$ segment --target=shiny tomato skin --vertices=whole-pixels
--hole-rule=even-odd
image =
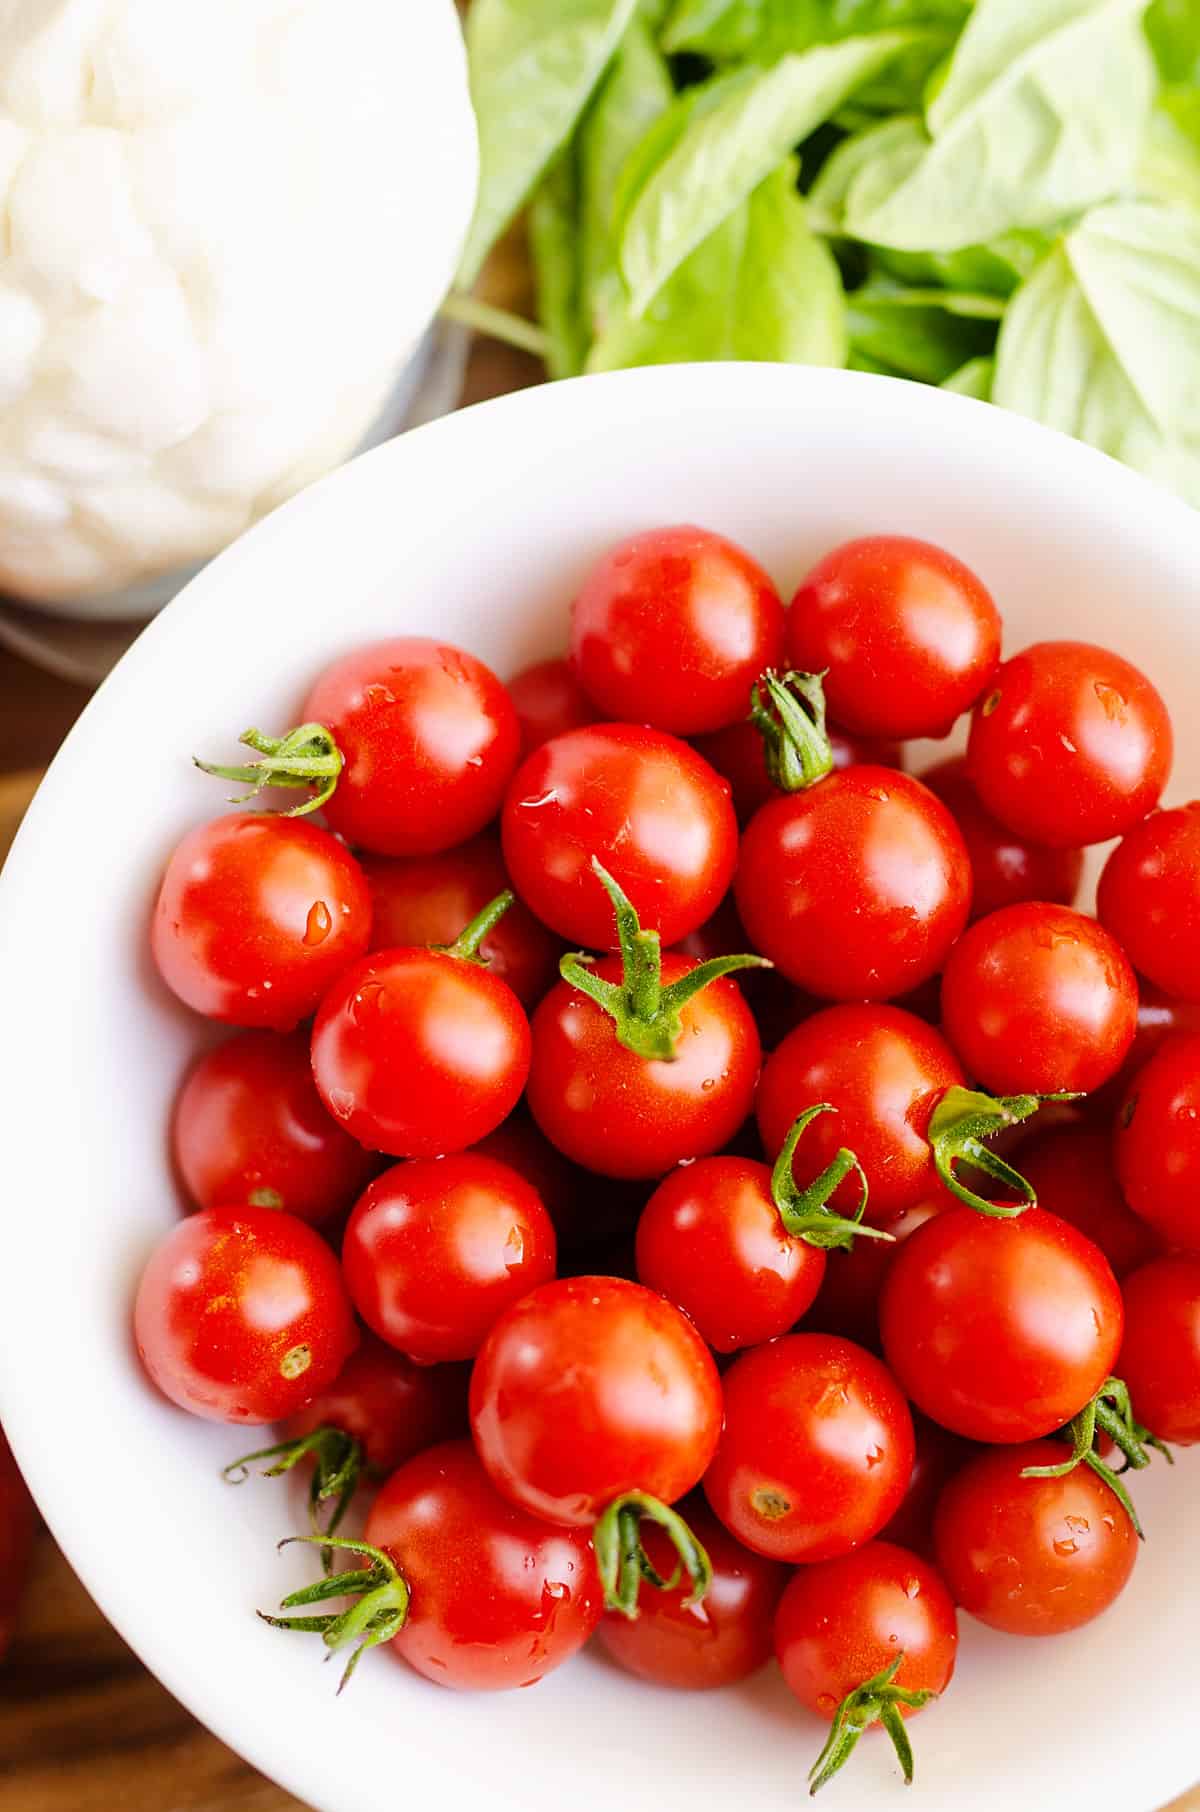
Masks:
[[[833,774],[805,792],[780,798],[759,810],[744,833],[735,887],[738,909],[755,949],[772,960],[784,976],[819,997],[836,1000],[886,999],[909,991],[940,970],[969,913],[971,878],[966,846],[949,812],[921,783],[897,771],[864,765]]]
[[[939,1186],[927,1135],[930,1116],[945,1089],[963,1084],[964,1075],[948,1045],[936,1030],[901,1008],[864,1003],[828,1008],[806,1020],[784,1039],[765,1063],[755,1107],[767,1157],[775,1158],[797,1116],[816,1103],[828,1102],[837,1112],[818,1116],[805,1130],[795,1152],[794,1172],[801,1185],[813,1181],[843,1145],[857,1154],[870,1186],[866,1218],[880,1225],[935,1192]],[[850,1176],[831,1199],[841,1209],[857,1201],[857,1181]]]
[[[1097,889],[1097,915],[1125,950],[1134,967],[1171,997],[1200,1003],[1200,800],[1176,808],[1156,811],[1130,828],[1106,862]]]
[[[171,1130],[174,1161],[191,1199],[202,1208],[254,1201],[261,1191],[279,1199],[261,1201],[317,1225],[349,1207],[373,1175],[375,1161],[331,1118],[313,1083],[308,1034],[260,1031],[245,1033],[207,1051],[190,1069],[174,1105]]]
[[[1119,1360],[1119,1374],[1128,1385],[1137,1416],[1162,1440],[1181,1445],[1200,1444],[1200,1259],[1182,1254],[1157,1258],[1129,1275],[1124,1282],[1126,1319],[1124,1343]]]
[[[878,1539],[849,1553],[797,1571],[784,1593],[776,1618],[775,1647],[786,1684],[801,1704],[830,1722],[844,1698],[904,1654],[894,1682],[901,1687],[941,1694],[953,1676],[957,1646],[957,1618],[953,1599],[938,1572],[926,1559],[887,1539]],[[912,1716],[915,1708],[900,1706],[902,1716]]]
[[[1140,671],[1115,653],[1086,643],[1057,641],[1033,644],[1004,663],[974,713],[968,742],[967,771],[985,808],[1004,825],[1032,841],[1057,848],[1079,848],[1124,834],[1156,805],[1171,771],[1173,740],[1169,716],[1158,692]]]
[[[434,1159],[421,1159],[394,1166],[371,1184],[356,1204],[346,1228],[342,1256],[346,1285],[359,1316],[388,1344],[423,1364],[472,1359],[491,1325],[508,1306],[555,1274],[556,1246],[551,1220],[535,1190],[515,1171],[489,1157],[470,1152]]]
[[[894,1243],[857,1237],[849,1250],[833,1250],[828,1254],[823,1283],[806,1319],[806,1329],[841,1335],[877,1353],[880,1349],[877,1300],[897,1247],[929,1219],[955,1205],[958,1199],[939,1186],[936,1191],[911,1207],[879,1223],[882,1230],[891,1235]]]
[[[556,1280],[530,1293],[496,1321],[478,1355],[471,1382],[470,1407],[474,1440],[489,1476],[502,1495],[549,1522],[570,1526],[589,1525],[617,1496],[638,1489],[671,1504],[695,1486],[711,1459],[722,1424],[721,1384],[713,1360],[693,1325],[673,1306],[640,1285],[611,1277],[588,1276]]]
[[[427,1157],[464,1149],[498,1126],[517,1103],[529,1071],[530,1026],[512,989],[482,965],[423,948],[377,951],[346,970],[321,1004],[312,1033],[312,1065],[318,1091],[333,1117],[365,1147],[403,1157]]]
[[[1065,1450],[1060,1442],[1041,1441],[980,1452],[947,1483],[935,1514],[934,1537],[938,1567],[960,1608],[994,1629],[1021,1636],[1050,1636],[1076,1629],[1096,1618],[1113,1603],[1130,1579],[1139,1543],[1128,1515],[1107,1484],[1084,1464],[1059,1478],[1021,1478],[1024,1468],[1060,1464]]]
[[[885,1359],[912,1402],[941,1426],[973,1440],[1007,1443],[1036,1439],[1062,1427],[1083,1408],[1114,1369],[1123,1328],[1122,1296],[1108,1263],[1096,1247],[1072,1226],[1037,1207],[1010,1218],[991,1218],[965,1206],[950,1209],[926,1223],[897,1251],[880,1293],[880,1326]]]
[[[918,1412],[914,1412],[915,1456],[906,1494],[898,1510],[881,1532],[881,1539],[933,1559],[933,1522],[937,1504],[945,1484],[967,1461],[977,1449],[971,1444],[947,1431]]]
[[[723,1375],[726,1426],[703,1486],[710,1505],[732,1534],[753,1551],[794,1564],[828,1560],[869,1540],[890,1520],[904,1498],[915,1458],[912,1418],[899,1386],[877,1358],[852,1343],[830,1335],[798,1333],[741,1354]]]
[[[1038,1205],[1072,1224],[1101,1250],[1118,1280],[1156,1254],[1159,1244],[1151,1230],[1125,1203],[1113,1167],[1112,1137],[1104,1127],[1068,1126],[1037,1135],[1022,1146],[1016,1164],[1037,1193]]]
[[[770,578],[743,549],[721,536],[688,524],[636,534],[615,546],[592,567],[574,601],[571,614],[570,663],[586,694],[606,718],[646,723],[681,736],[720,729],[748,713],[752,686],[764,668],[778,666],[784,643],[784,607]]]
[[[8,1650],[19,1605],[28,1579],[37,1520],[33,1503],[4,1435],[0,1431],[0,1660]]]
[[[595,1201],[605,1186],[569,1162],[540,1131],[522,1103],[506,1120],[470,1148],[479,1155],[491,1158],[515,1170],[537,1192],[550,1217],[559,1244],[570,1246],[601,1236],[606,1227],[601,1213],[599,1234],[593,1227]]]
[[[251,1424],[283,1420],[333,1383],[359,1338],[337,1260],[319,1235],[304,1223],[275,1209],[227,1207],[197,1212],[176,1224],[152,1253],[137,1289],[133,1327],[139,1356],[153,1383],[177,1405],[205,1419]]]
[[[523,757],[553,738],[596,721],[596,713],[565,658],[554,658],[528,665],[508,681],[508,692],[517,716]]]
[[[1137,1022],[1137,981],[1123,952],[1103,926],[1071,909],[1037,901],[1004,908],[971,926],[951,953],[942,979],[943,1030],[966,1070],[982,1087],[996,1094],[1090,1092],[1119,1071],[1133,1041]]]
[[[525,758],[509,789],[502,816],[503,855],[517,893],[542,921],[563,937],[590,950],[612,949],[617,941],[612,905],[591,864],[596,857],[630,897],[644,929],[659,930],[664,947],[676,943],[710,916],[729,889],[737,859],[737,828],[728,785],[686,744],[659,731],[637,725],[603,724],[580,729],[551,740]]]
[[[188,1006],[207,1017],[236,1025],[288,1031],[313,1012],[340,972],[366,950],[370,926],[370,898],[360,865],[335,837],[302,819],[285,819],[261,813],[232,813],[196,828],[183,838],[170,858],[154,910],[151,935],[153,955],[165,982]]]
[[[771,1170],[765,1165],[741,1157],[714,1156],[674,1170],[655,1190],[638,1223],[636,1246],[638,1275],[641,1282],[673,1302],[688,1315],[709,1346],[722,1354],[764,1342],[788,1331],[813,1303],[826,1269],[825,1252],[786,1232],[771,1193]]]
[[[736,1683],[757,1671],[772,1656],[775,1613],[789,1575],[786,1568],[741,1546],[724,1528],[701,1498],[693,1496],[680,1505],[681,1513],[708,1554],[713,1570],[712,1584],[700,1604],[687,1603],[691,1584],[685,1579],[671,1591],[642,1590],[636,1621],[612,1612],[601,1619],[597,1637],[608,1655],[627,1671],[654,1684],[685,1690],[707,1690]],[[643,1544],[652,1563],[663,1578],[671,1576],[677,1558],[666,1533],[653,1524],[643,1525]]]
[[[966,774],[965,758],[956,756],[923,773],[921,780],[950,810],[962,834],[970,861],[973,884],[971,915],[974,920],[1012,904],[1036,899],[1071,906],[1077,894],[1083,867],[1083,853],[1077,849],[1051,849],[1015,835],[986,811]]]
[[[482,835],[456,848],[430,856],[406,858],[365,858],[362,865],[371,893],[373,914],[370,950],[452,944],[481,910],[510,886],[497,839]],[[562,946],[521,901],[516,899],[480,944],[480,954],[492,974],[505,981],[525,1007],[532,1007],[556,980]]]
[[[781,796],[768,771],[762,734],[753,722],[744,719],[721,730],[692,739],[696,749],[713,768],[729,782],[739,823],[745,825],[761,806]],[[901,746],[893,741],[854,736],[837,725],[826,723],[835,771],[862,763],[899,769],[904,766]]]
[[[531,1685],[578,1651],[593,1633],[602,1615],[603,1598],[591,1542],[585,1532],[551,1527],[498,1496],[467,1440],[436,1446],[409,1460],[388,1480],[376,1498],[366,1524],[365,1540],[391,1554],[410,1588],[408,1620],[390,1645],[395,1655],[437,1685],[460,1690],[501,1690]]]
[[[793,668],[825,673],[825,691],[832,715],[854,732],[898,738],[944,736],[960,714],[970,708],[994,674],[1000,655],[1001,621],[991,595],[971,569],[941,547],[903,535],[874,535],[847,542],[826,555],[801,583],[788,614],[788,660]]]
[[[1113,1151],[1121,1192],[1132,1211],[1168,1245],[1200,1254],[1200,1034],[1179,1034],[1169,1037],[1132,1080],[1117,1115]]]
[[[752,1014],[733,979],[721,977],[696,994],[681,1010],[682,1031],[675,1060],[646,1059],[618,1043],[612,1019],[597,1005],[563,980],[545,997],[532,1018],[533,1050],[527,1096],[530,1111],[545,1136],[572,1161],[606,1177],[659,1178],[682,1160],[711,1155],[732,1139],[752,1110],[761,1061],[761,1044]],[[665,986],[696,967],[689,959],[667,955],[661,969]],[[594,965],[600,979],[620,980],[620,959],[607,957]]]
[[[358,1345],[332,1383],[284,1425],[285,1439],[297,1439],[322,1427],[335,1427],[359,1443],[368,1472],[379,1481],[415,1455],[437,1444],[466,1434],[469,1369],[466,1365],[420,1365],[365,1330]]]
[[[313,685],[303,708],[303,721],[321,723],[331,731],[345,763],[335,791],[322,810],[330,827],[354,845],[381,855],[404,856],[437,853],[474,836],[496,815],[518,758],[520,740],[516,714],[504,686],[479,659],[448,644],[424,637],[399,637],[358,648],[329,666]]]

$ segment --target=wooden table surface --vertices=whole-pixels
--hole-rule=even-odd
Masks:
[[[299,1802],[258,1775],[185,1713],[102,1618],[44,1530],[38,1543],[33,1574],[12,1648],[0,1674],[0,1812],[306,1812]],[[87,699],[86,690],[43,675],[0,649],[0,861],[43,769]],[[537,362],[492,342],[477,342],[472,352],[464,401],[475,401],[538,381],[542,372]],[[490,265],[484,292],[492,302],[522,310],[528,308],[527,281],[519,252],[510,244]],[[1174,1804],[1169,1812],[1200,1812],[1200,1788]]]

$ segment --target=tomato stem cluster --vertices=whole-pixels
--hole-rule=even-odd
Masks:
[[[243,1483],[249,1475],[250,1466],[263,1459],[277,1462],[264,1469],[262,1476],[271,1478],[285,1475],[308,1456],[315,1461],[309,1487],[310,1524],[314,1535],[324,1540],[333,1535],[341,1523],[359,1485],[364,1457],[359,1443],[345,1431],[332,1425],[322,1425],[304,1436],[241,1456],[223,1469],[223,1476],[228,1483]],[[322,1559],[328,1573],[333,1559],[327,1546]],[[326,1506],[332,1506],[327,1517],[322,1520]]]
[[[712,1566],[707,1552],[679,1513],[648,1493],[633,1491],[616,1498],[596,1521],[593,1538],[606,1609],[618,1612],[633,1621],[638,1615],[638,1595],[643,1581],[662,1592],[677,1589],[685,1573],[692,1581],[686,1604],[699,1603],[712,1584]],[[649,1560],[641,1540],[642,1519],[652,1520],[667,1533],[679,1557],[672,1575],[663,1579]]]
[[[320,1635],[331,1654],[356,1642],[338,1685],[339,1693],[345,1688],[364,1651],[396,1638],[407,1620],[410,1598],[409,1587],[389,1554],[362,1541],[336,1536],[289,1537],[278,1545],[281,1549],[293,1541],[319,1544],[361,1555],[369,1561],[367,1566],[328,1575],[282,1599],[281,1610],[290,1610],[336,1598],[353,1597],[357,1600],[346,1612],[293,1617],[272,1616],[259,1611],[258,1616],[273,1627]]]
[[[1028,1120],[1045,1100],[1068,1100],[1078,1098],[1071,1094],[994,1096],[961,1087],[951,1087],[940,1097],[930,1120],[928,1135],[938,1176],[947,1189],[964,1204],[992,1218],[1010,1218],[1038,1205],[1036,1191],[1023,1175],[987,1147],[984,1141],[1005,1129]],[[960,1162],[993,1179],[1015,1194],[1018,1200],[994,1201],[979,1194],[961,1181],[956,1167]]]
[[[1082,1463],[1088,1465],[1115,1494],[1128,1515],[1138,1538],[1144,1540],[1144,1532],[1132,1499],[1120,1475],[1129,1470],[1143,1470],[1151,1461],[1150,1448],[1162,1454],[1170,1465],[1175,1461],[1169,1446],[1154,1435],[1136,1418],[1128,1388],[1122,1379],[1110,1376],[1062,1433],[1072,1443],[1072,1451],[1062,1463],[1052,1466],[1024,1468],[1021,1477],[1055,1478],[1065,1476]],[[1122,1465],[1114,1470],[1095,1449],[1099,1434],[1107,1435],[1123,1455]]]
[[[245,803],[268,788],[307,789],[312,796],[282,815],[295,818],[317,811],[332,797],[343,770],[343,757],[330,731],[322,724],[309,722],[296,727],[281,737],[272,737],[255,728],[247,729],[238,740],[258,753],[262,759],[242,765],[209,764],[194,757],[194,764],[207,774],[248,786],[250,791],[231,799],[231,803]]]
[[[911,1745],[899,1707],[920,1708],[937,1695],[929,1689],[913,1690],[895,1686],[895,1677],[904,1659],[902,1650],[887,1667],[847,1694],[837,1709],[828,1738],[809,1774],[810,1795],[814,1795],[833,1777],[849,1758],[863,1732],[877,1722],[881,1724],[892,1741],[907,1785],[913,1780],[913,1755]]]
[[[831,1103],[817,1103],[801,1113],[791,1127],[772,1171],[771,1192],[786,1232],[822,1249],[849,1249],[856,1235],[891,1241],[895,1236],[862,1223],[869,1196],[867,1177],[856,1154],[843,1146],[820,1174],[802,1190],[795,1182],[793,1163],[797,1144],[807,1127],[821,1114],[838,1112]],[[856,1173],[860,1184],[859,1200],[853,1215],[844,1218],[827,1206],[838,1187],[852,1173]]]
[[[765,762],[772,781],[786,793],[807,789],[829,774],[834,768],[833,752],[827,730],[823,674],[792,671],[779,675],[768,669],[752,687],[750,720],[763,736]]]

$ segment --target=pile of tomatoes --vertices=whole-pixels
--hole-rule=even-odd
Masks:
[[[1077,642],[1042,642],[1002,660],[1000,614],[980,579],[946,551],[905,537],[873,536],[836,548],[806,577],[789,609],[750,555],[713,532],[679,526],[633,536],[593,566],[571,607],[569,653],[500,682],[476,657],[431,639],[400,638],[357,649],[321,673],[287,735],[247,731],[245,764],[217,769],[280,807],[232,811],[190,832],[171,856],[152,922],[161,977],[195,1012],[244,1030],[201,1055],[180,1088],[171,1130],[177,1173],[193,1207],[150,1258],[135,1299],[136,1344],[151,1380],[185,1411],[237,1424],[282,1424],[277,1441],[237,1463],[308,1476],[315,1578],[271,1619],[359,1655],[380,1642],[445,1687],[502,1688],[531,1684],[593,1636],[633,1675],[678,1687],[722,1686],[777,1655],[789,1688],[832,1727],[812,1784],[828,1780],[869,1724],[882,1724],[911,1775],[906,1719],[951,1680],[958,1608],[1011,1634],[1052,1635],[1097,1617],[1128,1582],[1141,1533],[1127,1480],[1170,1443],[1200,1441],[1200,807],[1156,809],[1171,766],[1171,723],[1152,683],[1118,654]],[[900,745],[945,734],[969,712],[967,753],[911,778]],[[1094,919],[1073,909],[1085,847],[1114,839]],[[341,1519],[358,1483],[375,1491],[361,1539]]]

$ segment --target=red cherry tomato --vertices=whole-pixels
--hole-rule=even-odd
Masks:
[[[933,1028],[898,1007],[867,1005],[829,1008],[808,1019],[787,1036],[766,1061],[755,1107],[767,1156],[776,1157],[796,1116],[817,1102],[829,1102],[838,1112],[819,1116],[808,1129],[796,1152],[796,1177],[803,1184],[814,1179],[842,1145],[856,1153],[870,1186],[867,1219],[879,1226],[939,1189],[927,1132],[932,1111],[947,1088],[963,1084],[963,1074],[947,1044]],[[832,1199],[832,1205],[845,1211],[854,1201],[854,1180],[849,1177]]]
[[[509,695],[517,716],[523,756],[555,737],[594,722],[596,714],[565,659],[555,658],[533,664],[523,669],[508,682]]]
[[[915,1459],[906,1494],[896,1513],[880,1534],[882,1539],[931,1558],[933,1554],[933,1523],[936,1507],[945,1484],[961,1467],[976,1449],[919,1413],[913,1415],[915,1442]]]
[[[556,1247],[552,1223],[538,1195],[517,1172],[491,1158],[467,1153],[393,1166],[368,1188],[351,1213],[342,1250],[346,1287],[359,1314],[380,1337],[421,1363],[472,1358],[490,1327],[506,1307],[555,1274]]]
[[[762,1051],[754,1019],[735,981],[725,976],[709,984],[681,1009],[682,1033],[674,1060],[647,1059],[619,1044],[612,1019],[600,1006],[562,980],[537,1008],[532,1021],[533,1057],[529,1075],[528,1105],[543,1134],[568,1158],[607,1177],[646,1178],[661,1176],[682,1160],[712,1154],[733,1137],[752,1110]],[[661,979],[667,986],[697,967],[686,958],[664,956]],[[622,972],[619,958],[605,958],[592,971],[601,980],[620,981]]]
[[[1109,1486],[1085,1464],[1058,1478],[1023,1478],[1026,1467],[1062,1464],[1063,1445],[1041,1441],[983,1452],[961,1469],[945,1487],[935,1517],[935,1546],[939,1568],[956,1601],[969,1614],[996,1629],[1023,1636],[1055,1635],[1083,1626],[1105,1611],[1126,1587],[1136,1558],[1138,1541],[1129,1516]]]
[[[489,1157],[515,1170],[538,1194],[550,1217],[559,1246],[573,1246],[603,1238],[612,1230],[605,1217],[606,1186],[572,1164],[546,1139],[522,1105],[499,1126],[471,1148],[479,1155]]]
[[[535,1515],[563,1525],[590,1525],[612,1501],[634,1490],[673,1504],[697,1483],[713,1454],[721,1426],[721,1386],[713,1361],[697,1332],[680,1312],[649,1290],[619,1279],[593,1276],[558,1280],[536,1289],[498,1319],[479,1352],[472,1378],[470,1400],[472,1427],[480,1457],[497,1490]]]
[[[673,1171],[652,1195],[637,1226],[637,1274],[642,1282],[684,1310],[710,1347],[723,1354],[768,1340],[787,1332],[810,1307],[825,1273],[826,1253],[785,1230],[772,1194],[770,1168],[748,1159],[717,1155]]]
[[[34,1506],[4,1436],[0,1431],[0,1660],[8,1649],[21,1597],[28,1579],[36,1524]]]
[[[1069,1126],[1038,1135],[1020,1147],[1019,1170],[1036,1192],[1039,1206],[1072,1224],[1101,1250],[1118,1279],[1156,1254],[1157,1243],[1146,1224],[1130,1211],[1122,1197],[1113,1168],[1112,1140],[1107,1130],[1085,1126]]]
[[[788,615],[788,658],[792,667],[825,673],[825,691],[832,715],[854,732],[899,738],[943,736],[977,699],[997,668],[1002,625],[994,601],[978,577],[953,555],[929,543],[903,536],[878,535],[847,542],[826,555],[799,587]]]
[[[579,1650],[595,1629],[602,1613],[602,1595],[590,1539],[579,1530],[554,1528],[509,1503],[493,1489],[468,1440],[429,1449],[403,1465],[379,1492],[367,1521],[366,1540],[391,1555],[411,1591],[407,1621],[390,1645],[397,1656],[437,1685],[467,1690],[499,1690],[531,1685]]]
[[[827,1560],[870,1540],[890,1519],[902,1502],[913,1468],[914,1440],[911,1415],[898,1386],[878,1359],[852,1343],[833,1336],[802,1333],[784,1337],[739,1356],[724,1374],[725,1424],[716,1455],[703,1480],[709,1503],[728,1529],[749,1549],[794,1564]]]
[[[739,823],[745,825],[761,806],[781,796],[766,767],[764,738],[754,722],[744,719],[721,730],[692,739],[697,750],[714,769],[729,782]],[[903,767],[902,751],[898,742],[855,736],[829,722],[826,726],[835,772],[860,763],[899,769]]]
[[[1170,773],[1174,743],[1164,701],[1143,674],[1115,653],[1083,643],[1065,641],[1036,643],[1004,663],[975,712],[968,745],[967,772],[986,810],[1019,835],[1055,848],[1078,848],[1123,834],[1155,807]]]
[[[935,1193],[895,1216],[879,1223],[895,1243],[857,1238],[849,1250],[833,1250],[828,1255],[824,1280],[806,1319],[806,1329],[842,1335],[873,1351],[879,1351],[878,1302],[880,1291],[898,1244],[910,1237],[927,1220],[957,1204],[957,1198],[939,1187]]]
[[[367,949],[371,902],[360,866],[336,838],[306,821],[252,813],[233,813],[197,828],[183,838],[170,859],[154,911],[151,939],[154,957],[165,982],[187,1005],[206,1016],[233,1024],[286,1031],[311,1014],[340,972]]]
[[[170,1400],[199,1417],[227,1422],[266,1423],[290,1416],[332,1383],[357,1343],[357,1334],[337,1261],[317,1232],[290,1215],[266,1208],[227,1208],[200,1211],[179,1222],[154,1251],[142,1275],[135,1302],[134,1329],[139,1357],[152,1380]]]
[[[632,536],[609,551],[591,570],[571,607],[570,662],[585,692],[608,718],[647,723],[682,736],[719,729],[747,714],[753,683],[764,668],[779,665],[784,641],[784,607],[769,577],[744,550],[717,534],[691,526],[677,526]]]
[[[518,758],[520,730],[508,693],[488,667],[468,653],[431,638],[400,637],[359,648],[328,667],[312,687],[303,709],[304,720],[322,724],[331,732],[344,760],[342,774],[323,812],[331,828],[356,845],[383,855],[432,854],[475,836],[497,813]]]
[[[1125,1278],[1125,1338],[1117,1370],[1128,1386],[1136,1415],[1162,1440],[1183,1445],[1200,1443],[1200,1259],[1184,1256],[1157,1258]]]
[[[1106,1259],[1091,1242],[1060,1218],[1036,1207],[1009,1218],[995,1218],[957,1206],[930,1220],[897,1250],[880,1296],[880,1327],[886,1360],[912,1402],[944,1427],[972,1439],[994,1442],[1030,1441],[1061,1428],[1087,1404],[1114,1369],[1123,1324],[1121,1294]]]
[[[1168,1039],[1131,1082],[1117,1116],[1113,1151],[1121,1192],[1137,1217],[1170,1245],[1200,1254],[1200,1034],[1178,1034]],[[1154,1255],[1143,1248],[1142,1257]]]
[[[977,919],[1006,906],[1034,899],[1070,905],[1075,900],[1082,873],[1083,853],[1075,849],[1050,849],[1015,835],[985,810],[967,776],[965,759],[959,757],[942,762],[921,776],[923,782],[950,810],[962,834],[970,860],[973,882],[972,917]]]
[[[712,1584],[701,1603],[689,1603],[689,1582],[684,1581],[671,1591],[643,1593],[636,1621],[614,1612],[600,1620],[598,1639],[611,1658],[629,1672],[652,1683],[681,1689],[704,1690],[736,1683],[758,1670],[772,1655],[775,1612],[788,1576],[784,1566],[749,1551],[731,1537],[701,1499],[690,1498],[681,1508],[686,1521],[708,1554],[713,1570]],[[652,1524],[645,1529],[644,1548],[661,1577],[669,1578],[676,1564],[675,1552],[663,1531]]]
[[[758,812],[743,837],[735,890],[738,909],[755,948],[774,962],[783,975],[815,995],[831,999],[886,999],[915,987],[939,970],[968,919],[971,881],[969,860],[961,835],[945,807],[917,781],[893,770],[860,765],[831,776],[805,791],[778,799]]]
[[[308,1037],[303,1031],[288,1036],[265,1031],[248,1033],[223,1043],[201,1057],[189,1073],[176,1100],[172,1122],[172,1153],[190,1197],[202,1209],[242,1202],[281,1209],[316,1224],[348,1208],[370,1179],[375,1163],[329,1115],[313,1083]]]
[[[531,1037],[524,1011],[509,986],[470,958],[410,947],[374,953],[345,971],[323,1001],[312,1032],[312,1065],[317,1087],[329,1111],[363,1145],[399,1156],[422,1157],[461,1150],[494,1129],[516,1105],[528,1074]]]
[[[1200,800],[1180,807],[1156,812],[1130,828],[1107,861],[1098,885],[1097,908],[1101,921],[1121,943],[1134,967],[1169,995],[1200,1003]]]
[[[362,865],[371,893],[373,913],[370,949],[451,945],[476,914],[510,886],[497,840],[481,836],[455,849],[430,856],[405,859],[367,858]],[[520,901],[515,901],[482,940],[479,952],[492,974],[505,981],[525,1006],[532,1007],[557,979],[560,944]]]
[[[502,824],[504,857],[518,895],[555,931],[589,949],[605,950],[615,943],[611,902],[591,866],[596,857],[630,897],[645,929],[657,929],[667,947],[705,921],[727,893],[737,858],[737,829],[728,786],[689,746],[655,730],[624,724],[608,724],[580,729],[550,741],[527,758],[517,772],[505,802]]]
[[[419,1365],[366,1331],[334,1381],[287,1423],[286,1438],[297,1439],[325,1426],[338,1429],[359,1445],[367,1468],[378,1479],[386,1478],[400,1465],[431,1446],[466,1433],[468,1368],[461,1365]]]
[[[1068,908],[1035,901],[1002,909],[973,925],[950,954],[942,983],[943,1022],[946,1035],[970,1075],[995,1094],[1089,1092],[1118,1072],[1133,1041],[1137,1017],[1137,986],[1131,967],[1114,939],[1096,922]]]

